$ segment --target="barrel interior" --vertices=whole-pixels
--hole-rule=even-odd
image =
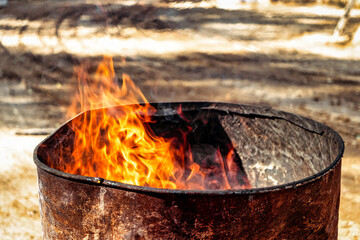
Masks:
[[[168,138],[177,138],[179,143],[184,141],[182,133],[191,127],[191,131],[187,137],[195,161],[205,167],[216,167],[211,158],[216,149],[220,149],[221,155],[226,156],[230,145],[235,149],[235,161],[239,167],[238,178],[240,182],[246,180],[250,182],[251,188],[264,188],[287,184],[311,177],[330,167],[341,154],[341,139],[330,128],[323,126],[320,131],[314,131],[283,117],[272,116],[234,111],[230,112],[221,108],[215,109],[202,108],[189,104],[183,104],[181,115],[177,112],[178,105],[174,104],[164,107],[153,116],[154,122],[149,125],[156,135]],[[68,164],[73,164],[71,154],[73,148],[74,132],[71,128],[71,121],[61,127],[38,147],[37,156],[41,162],[59,171],[65,171],[60,163],[60,157]],[[116,118],[116,108],[112,108],[111,112]],[[77,118],[85,117],[81,113]]]

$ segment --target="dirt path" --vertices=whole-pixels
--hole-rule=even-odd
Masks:
[[[86,60],[90,67],[90,71],[94,72],[102,54],[114,55],[116,73],[128,72],[150,101],[178,101],[205,100],[231,102],[271,106],[275,108],[304,115],[329,125],[339,132],[346,142],[346,149],[343,162],[339,239],[360,239],[360,194],[359,190],[360,178],[360,46],[349,42],[346,46],[330,44],[332,31],[342,11],[336,8],[319,6],[306,7],[277,5],[262,6],[243,4],[234,9],[214,8],[211,4],[159,3],[153,6],[145,5],[131,5],[131,1],[122,1],[126,6],[115,3],[98,5],[91,1],[56,1],[27,3],[10,1],[9,6],[0,10],[0,157],[1,161],[0,180],[1,197],[0,206],[0,236],[4,239],[40,239],[41,233],[37,201],[36,171],[32,161],[32,149],[44,137],[20,136],[28,133],[28,129],[39,129],[47,133],[66,120],[65,112],[75,91],[76,79],[73,74],[73,67]],[[346,31],[351,38],[360,23],[360,11],[355,10],[351,22]],[[123,55],[126,59],[126,64],[120,63]]]

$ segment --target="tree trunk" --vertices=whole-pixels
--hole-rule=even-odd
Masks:
[[[350,12],[356,1],[357,0],[349,0],[345,8],[345,12],[344,14],[339,20],[336,27],[335,27],[333,35],[335,37],[339,37],[343,35],[344,31],[345,28],[348,21],[350,17]]]

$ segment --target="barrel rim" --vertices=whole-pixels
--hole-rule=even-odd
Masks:
[[[262,117],[271,117],[280,118],[288,121],[305,129],[306,127],[299,125],[299,119],[310,122],[316,126],[313,128],[308,128],[307,130],[320,134],[325,130],[325,129],[331,133],[336,140],[335,144],[337,144],[339,152],[334,161],[331,162],[328,167],[317,173],[308,177],[292,182],[284,184],[261,188],[241,189],[219,190],[192,190],[168,189],[140,186],[132,185],[96,177],[92,177],[66,173],[50,167],[41,161],[38,156],[39,148],[50,139],[54,136],[53,135],[65,126],[75,118],[84,113],[81,113],[63,124],[36,146],[33,154],[34,162],[38,168],[58,177],[87,184],[95,185],[148,194],[164,194],[195,195],[239,195],[258,194],[271,192],[288,189],[294,189],[313,182],[334,170],[340,163],[344,152],[344,142],[340,135],[333,129],[323,124],[311,119],[287,112],[275,110],[269,107],[238,104],[217,102],[166,102],[162,103],[151,103],[155,108],[160,109],[163,107],[184,106],[196,106],[196,109],[210,109],[227,111],[232,112],[232,109],[240,109],[240,112],[233,112],[242,115],[250,115]],[[111,107],[113,108],[117,108],[121,106]]]

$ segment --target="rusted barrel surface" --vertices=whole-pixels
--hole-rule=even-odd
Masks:
[[[218,116],[219,123],[233,143],[251,183],[253,189],[204,191],[172,190],[133,186],[97,178],[68,174],[50,167],[49,161],[58,161],[59,155],[71,147],[71,130],[66,123],[45,140],[35,149],[34,160],[38,167],[38,177],[42,227],[44,239],[337,239],[337,231],[340,189],[341,158],[344,150],[343,141],[337,133],[328,127],[309,119],[267,108],[221,103],[182,103],[183,112],[215,112]],[[161,117],[173,114],[180,103],[155,104],[158,109],[157,115]]]

